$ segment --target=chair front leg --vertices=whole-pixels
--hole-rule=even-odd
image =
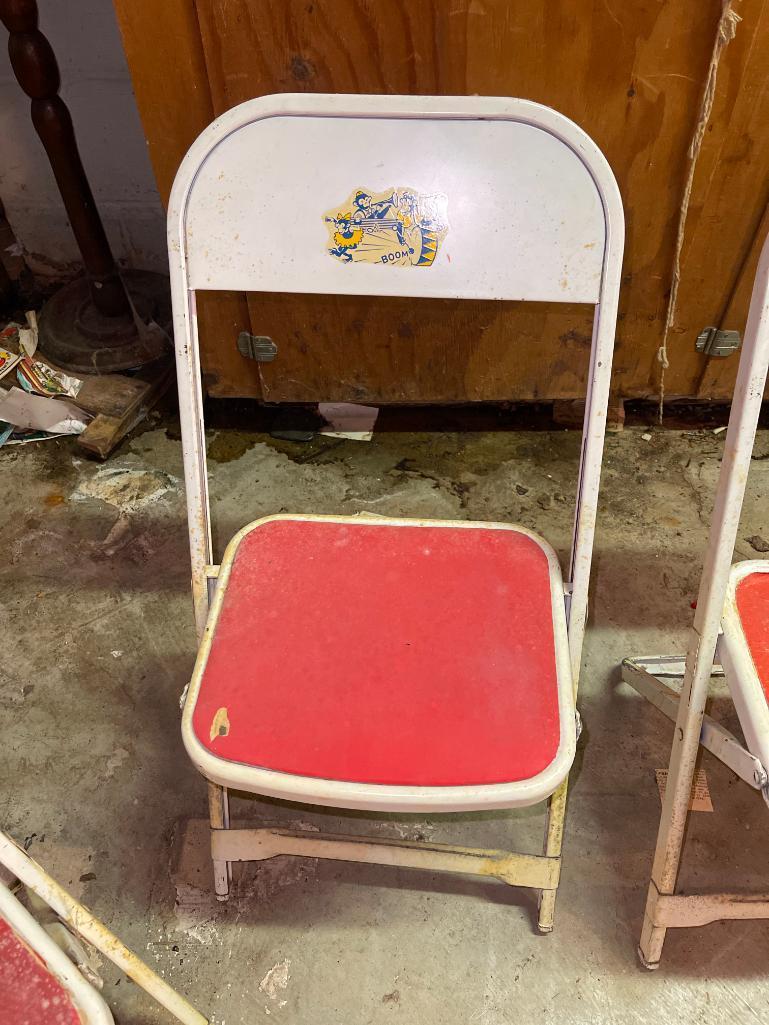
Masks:
[[[228,790],[225,788],[208,780],[209,817],[212,829],[228,829],[230,824]],[[228,900],[232,876],[231,862],[213,858],[214,881],[217,900],[224,901]]]
[[[544,854],[549,857],[561,858],[568,785],[568,776],[551,796],[548,803],[547,821],[544,848]],[[541,933],[548,933],[553,930],[555,905],[558,883],[553,889],[541,889],[538,906],[538,928]]]

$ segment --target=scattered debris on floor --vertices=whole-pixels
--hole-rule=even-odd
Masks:
[[[114,776],[116,772],[130,756],[130,752],[125,747],[118,747],[110,756],[107,761],[103,779],[108,780]]]
[[[90,418],[78,407],[66,400],[33,395],[18,388],[13,387],[0,393],[0,444],[19,443],[27,441],[42,440],[57,436],[79,434],[84,431]]]
[[[369,406],[343,402],[341,403],[319,403],[318,411],[328,425],[319,432],[329,437],[362,441],[371,441],[373,437],[373,429],[379,413],[378,407]]]
[[[696,770],[693,782],[689,806],[690,811],[712,812],[714,811],[706,774],[704,769],[700,768]],[[664,798],[667,784],[668,774],[668,769],[657,769],[655,775],[661,802]]]
[[[0,445],[42,440],[63,435],[81,434],[86,428],[91,416],[72,403],[53,400],[75,398],[83,384],[82,380],[63,373],[42,360],[34,358],[38,342],[37,318],[34,311],[28,311],[26,326],[13,322],[7,325],[0,334],[0,379],[14,372],[20,388],[3,384],[0,394]]]
[[[620,1000],[654,1009],[684,1006],[718,1024],[734,1019],[734,990],[762,1010],[764,946],[738,921],[679,936],[677,971],[650,977],[635,970],[635,943],[660,807],[652,767],[667,764],[672,728],[615,682],[618,659],[631,650],[664,650],[688,634],[707,522],[708,502],[724,445],[707,427],[691,434],[653,430],[650,444],[641,439],[642,426],[607,439],[605,501],[598,528],[596,600],[587,642],[582,704],[590,733],[571,803],[567,861],[556,932],[545,941],[531,928],[535,903],[503,885],[422,878],[396,870],[283,857],[236,869],[231,899],[220,904],[213,893],[205,785],[193,769],[182,771],[177,696],[191,675],[193,645],[180,451],[173,427],[164,422],[128,441],[107,467],[79,458],[72,441],[0,451],[6,496],[3,532],[9,552],[1,605],[19,653],[0,670],[0,705],[14,724],[0,761],[15,790],[5,817],[20,838],[37,832],[29,851],[89,905],[109,910],[108,922],[156,971],[228,1025],[289,1019],[386,1025],[396,1017],[430,1020],[430,1007],[456,1021],[493,1025],[519,1020],[617,1021]],[[542,531],[561,553],[568,548],[572,516],[556,496],[571,497],[578,438],[574,432],[382,432],[382,410],[372,443],[359,445],[320,438],[305,446],[275,441],[247,425],[207,435],[217,446],[208,467],[225,538],[249,520],[273,511],[382,512],[396,516],[513,520]],[[325,831],[505,847],[513,840],[535,851],[540,841],[539,818],[526,810],[450,818],[400,815],[375,827],[365,814],[339,820],[331,811],[311,817]],[[762,846],[744,843],[767,814],[759,796],[706,756],[715,814],[695,815],[695,841],[743,866],[750,876],[761,871]],[[769,539],[765,524],[769,431],[756,448],[739,554],[759,558],[749,538]],[[168,1016],[141,1003],[135,987],[106,967],[105,992],[121,1021],[165,1025]],[[302,808],[239,798],[232,808],[236,824],[307,828]],[[177,822],[197,826],[196,864],[175,865],[168,848]],[[683,884],[717,888],[719,859],[698,856],[685,862]],[[117,502],[126,496],[111,468],[144,482],[147,505],[101,504],[105,486]],[[273,1000],[258,987],[269,969],[290,958],[288,986]],[[107,780],[110,762],[122,746],[131,753]],[[719,968],[703,980],[695,971],[703,961]],[[71,498],[92,482],[100,497]],[[727,697],[716,689],[717,712],[727,714]],[[445,982],[437,1004],[430,983],[438,977]],[[544,512],[536,499],[545,492],[554,499]],[[374,943],[378,971],[366,975]],[[138,707],[146,710],[141,731],[135,728]],[[727,811],[734,830],[719,827]]]
[[[230,899],[226,902],[217,901],[211,884],[210,825],[206,819],[190,819],[178,824],[172,853],[170,871],[175,891],[175,927],[204,947],[219,941],[219,929],[241,915],[275,897],[277,893],[291,886],[307,885],[317,875],[317,859],[282,857],[270,859],[257,864],[237,866]],[[288,823],[288,828],[318,831],[318,826],[305,822]]]
[[[17,368],[17,379],[22,388],[29,393],[47,396],[63,396],[75,399],[83,385],[83,380],[54,369],[42,361],[24,357]]]
[[[34,689],[34,684],[25,683],[16,676],[12,676],[4,669],[0,667],[0,707],[14,705],[19,705],[23,703],[25,699]]]
[[[18,365],[23,355],[17,351],[11,350],[5,347],[6,343],[12,338],[17,338],[20,325],[13,323],[6,326],[0,333],[0,380],[11,372]]]
[[[30,359],[36,352],[38,341],[38,334],[37,317],[35,311],[26,312],[27,326],[14,322],[8,323],[0,332],[0,343],[2,347],[0,351],[0,378],[4,377],[25,358]]]
[[[769,541],[757,534],[745,538],[746,542],[757,552],[761,553],[765,553],[769,552]]]
[[[279,998],[282,992],[286,990],[290,979],[290,969],[291,961],[287,958],[271,967],[259,984],[259,989],[268,996],[270,1000],[277,1001],[279,1007],[285,1006],[287,1000]]]
[[[149,469],[138,469],[131,466],[112,466],[100,467],[93,476],[81,482],[73,497],[77,500],[89,498],[99,499],[118,508],[124,512],[131,512],[157,502],[170,493],[178,492],[180,483],[177,478],[161,470]],[[117,539],[111,537],[115,526],[105,540],[105,545]]]
[[[209,946],[220,939],[216,920],[220,913],[218,903],[210,890],[197,887],[177,880],[175,909],[178,928],[202,946]]]
[[[299,406],[286,405],[278,407],[274,412],[270,429],[270,436],[278,440],[307,443],[312,441],[317,433],[323,426],[324,422],[316,407],[311,408]]]
[[[385,833],[394,831],[399,839],[421,842],[432,838],[437,830],[437,824],[426,819],[400,821],[388,819],[384,819],[376,823],[378,829]]]

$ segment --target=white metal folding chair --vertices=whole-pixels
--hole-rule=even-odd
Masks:
[[[594,143],[566,117],[521,99],[317,95],[278,95],[252,100],[219,117],[194,143],[178,171],[170,202],[168,230],[194,601],[200,647],[183,712],[183,738],[190,757],[209,783],[216,894],[227,898],[231,863],[289,854],[473,873],[540,890],[540,930],[551,930],[560,866],[567,775],[574,757],[577,732],[575,700],[582,648],[624,237],[622,205],[612,172]],[[195,304],[195,291],[208,289],[577,302],[596,307],[573,544],[567,582],[550,545],[533,532],[510,524],[310,515],[269,516],[245,526],[230,542],[220,566],[213,564]],[[376,811],[439,812],[510,808],[550,800],[543,855],[318,833],[229,827],[228,788],[315,805]]]
[[[101,995],[81,974],[65,952],[8,889],[0,882],[0,1005],[5,1025],[25,1025],[30,1022],[40,1025],[113,1025],[113,1018]]]
[[[731,565],[769,363],[769,240],[764,245],[757,270],[724,449],[711,528],[687,655],[634,658],[623,661],[623,678],[676,722],[669,770],[639,952],[642,963],[649,968],[658,967],[667,928],[703,925],[721,919],[769,918],[769,894],[675,894],[696,760],[702,745],[769,800],[769,560],[753,560]],[[738,715],[745,744],[705,713],[710,677],[724,674]],[[683,677],[681,693],[666,684],[665,677]]]
[[[4,1025],[112,1025],[113,1018],[104,1000],[91,983],[94,979],[82,941],[87,942],[118,967],[183,1025],[208,1025],[208,1020],[132,952],[83,905],[77,901],[5,833],[0,832],[0,1022]],[[18,900],[11,887],[25,888],[35,916]]]

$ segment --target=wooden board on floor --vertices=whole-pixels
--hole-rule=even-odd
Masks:
[[[146,391],[148,382],[122,374],[112,374],[108,375],[84,377],[82,386],[75,401],[85,411],[94,415],[102,415],[114,417],[123,415],[124,411],[137,403]]]
[[[170,386],[174,375],[174,361],[169,357],[141,369],[135,376],[111,375],[87,378],[76,401],[89,411],[96,414],[77,440],[78,445],[84,452],[105,460],[123,438],[142,420]],[[87,404],[81,402],[81,397],[85,391]]]

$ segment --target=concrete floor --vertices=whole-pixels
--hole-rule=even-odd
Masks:
[[[662,969],[653,975],[637,967],[635,953],[659,811],[653,769],[667,765],[672,727],[617,678],[623,655],[681,651],[689,622],[723,438],[712,433],[631,429],[608,439],[590,626],[586,645],[580,702],[585,728],[572,780],[563,877],[553,935],[535,934],[533,896],[498,883],[372,867],[283,859],[244,873],[228,906],[214,902],[198,820],[206,814],[205,789],[180,745],[178,700],[194,657],[179,442],[158,419],[102,466],[81,459],[70,440],[1,449],[4,649],[0,678],[5,733],[0,755],[3,825],[129,944],[220,1025],[243,1025],[271,1018],[295,1025],[378,1025],[391,1022],[502,1025],[506,1023],[769,1022],[769,929],[765,923],[725,923],[668,934]],[[279,510],[384,513],[517,521],[544,533],[563,554],[569,541],[577,433],[376,434],[372,444],[321,440],[302,446],[230,429],[209,434],[209,450],[217,537],[222,542],[249,519]],[[716,812],[692,816],[681,885],[766,889],[765,808],[755,793],[707,755],[704,760]],[[275,802],[249,800],[235,803],[235,816],[265,823],[310,823],[326,828],[539,850],[544,819],[540,810],[436,818],[339,816]],[[153,1025],[171,1020],[136,987],[104,963],[105,995],[122,1025]],[[769,432],[761,433],[740,536],[769,535]],[[729,701],[717,693],[714,712],[733,723]],[[756,556],[743,539],[737,557]]]

